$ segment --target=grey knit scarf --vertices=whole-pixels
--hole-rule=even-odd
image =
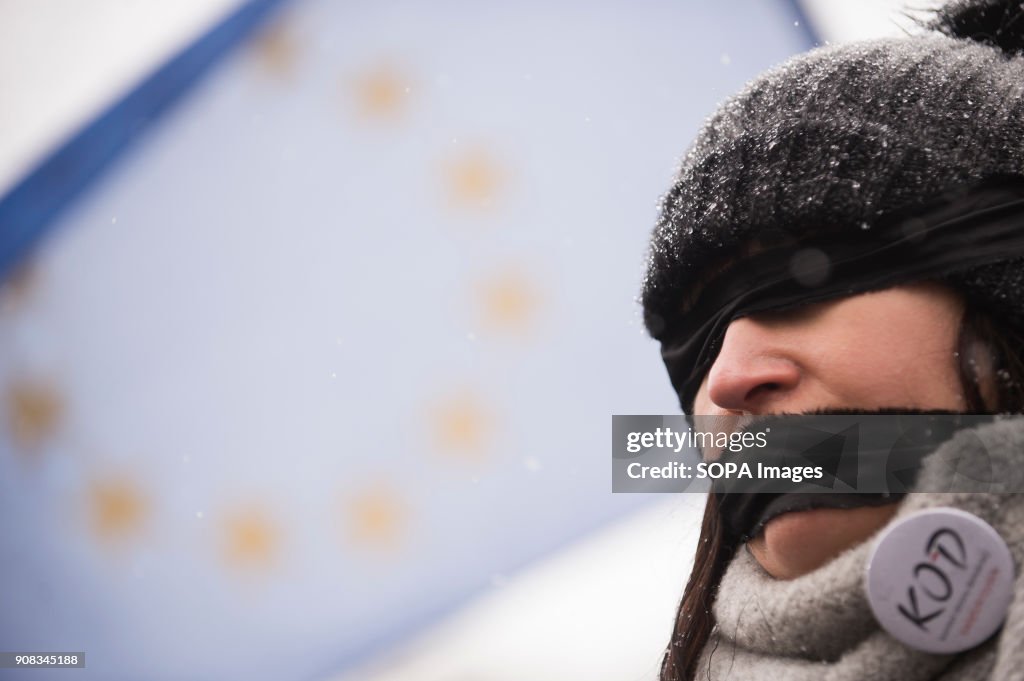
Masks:
[[[968,511],[988,522],[1008,543],[1017,572],[1013,601],[1003,628],[982,645],[957,655],[934,655],[906,647],[879,627],[870,610],[865,589],[865,566],[873,543],[870,539],[848,550],[818,570],[793,580],[777,580],[768,575],[745,549],[739,550],[723,577],[714,607],[717,624],[698,664],[696,679],[751,681],[765,678],[773,681],[922,680],[1024,680],[1024,577],[1021,568],[1024,557],[1024,495],[994,493],[989,491],[942,493],[911,493],[901,503],[896,518],[929,507],[953,507]],[[958,453],[968,462],[985,460],[995,467],[993,479],[1004,481],[1006,489],[1019,489],[1024,477],[1024,419],[1003,420],[960,433],[926,459],[918,483],[919,489],[967,489],[962,478],[951,488],[956,472],[941,464],[946,455]],[[985,476],[960,467],[960,474],[983,480]]]

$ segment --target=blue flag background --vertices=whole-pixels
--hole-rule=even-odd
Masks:
[[[98,169],[71,192],[59,166],[43,166],[0,203],[0,358],[0,637],[3,650],[85,650],[87,669],[32,672],[36,679],[307,679],[360,664],[404,640],[532,561],[650,501],[642,495],[612,495],[608,456],[612,413],[673,413],[678,409],[653,342],[644,335],[636,301],[658,198],[704,115],[751,76],[810,45],[809,34],[790,2],[672,3],[485,3],[388,1],[362,4],[307,0],[276,5],[255,32],[233,23],[211,29],[234,46],[160,118],[110,119],[86,131],[92,144],[71,148],[73,167]],[[146,97],[179,86],[174,67],[149,84]],[[127,124],[140,130],[114,158],[113,142]]]

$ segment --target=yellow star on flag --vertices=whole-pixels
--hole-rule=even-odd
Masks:
[[[25,450],[34,449],[55,433],[64,410],[63,399],[54,385],[50,382],[26,379],[18,379],[7,386],[6,405],[8,427],[16,444]]]
[[[363,119],[377,121],[395,119],[403,112],[411,87],[408,79],[395,67],[387,64],[382,64],[361,74],[355,78],[352,88],[353,99],[358,116]]]
[[[147,504],[143,494],[136,483],[124,477],[112,477],[95,481],[91,484],[89,492],[89,502],[92,525],[97,536],[104,540],[121,540],[137,534],[141,529],[147,514]]]
[[[396,547],[406,528],[407,512],[405,505],[393,489],[383,484],[378,484],[360,491],[345,501],[345,515],[349,539],[355,544],[376,549],[392,549]]]
[[[522,333],[529,329],[536,315],[539,298],[528,278],[520,271],[512,269],[492,275],[483,281],[476,289],[479,299],[481,323],[484,327],[501,332],[511,332]]]
[[[461,208],[491,208],[495,201],[504,178],[504,174],[496,160],[488,153],[481,149],[471,149],[448,161],[446,170],[449,198],[452,204]]]
[[[256,567],[265,567],[272,563],[277,554],[279,541],[279,532],[263,510],[255,506],[228,512],[224,522],[224,551],[226,559],[233,565],[249,568]]]
[[[291,26],[286,20],[278,19],[255,37],[253,48],[258,62],[263,70],[271,76],[284,80],[291,78],[296,68],[299,49],[298,41]]]
[[[439,402],[431,408],[430,419],[436,448],[445,456],[468,462],[478,462],[484,458],[489,438],[493,429],[492,420],[488,412],[480,403],[477,397],[467,390]]]
[[[0,282],[0,313],[12,310],[26,302],[36,286],[39,275],[33,260],[25,260],[20,263],[9,272],[6,279]]]

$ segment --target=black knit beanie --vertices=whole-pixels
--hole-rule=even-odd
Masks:
[[[710,116],[684,158],[673,186],[663,199],[660,216],[652,236],[642,296],[645,324],[650,334],[662,343],[662,353],[684,410],[688,411],[695,389],[687,367],[678,366],[682,356],[692,365],[697,355],[678,352],[702,320],[686,319],[716,287],[720,272],[739,267],[765,244],[796,244],[813,257],[817,250],[802,245],[882,238],[883,226],[900,219],[905,234],[910,216],[969,195],[973,188],[1000,179],[1024,199],[1024,8],[1020,1],[971,0],[951,3],[936,13],[923,35],[822,47],[794,58],[760,76]],[[1024,327],[1024,251],[1005,250],[1003,256],[959,267],[951,261],[940,276],[1006,323]],[[704,370],[718,350],[710,340],[701,354]],[[842,295],[859,289],[838,287],[827,295]],[[1024,221],[1013,216],[1013,222],[1024,235]],[[960,236],[970,236],[970,220]]]

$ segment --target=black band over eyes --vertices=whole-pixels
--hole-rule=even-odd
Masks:
[[[735,319],[760,312],[785,309],[922,280],[956,281],[956,275],[981,266],[1024,257],[1024,183],[1019,179],[992,180],[951,197],[946,197],[910,214],[891,215],[855,233],[846,232],[817,240],[796,242],[781,235],[764,239],[753,255],[741,258],[705,284],[695,302],[685,312],[668,321],[660,351],[684,412],[691,413],[699,386],[718,354],[727,326]]]

